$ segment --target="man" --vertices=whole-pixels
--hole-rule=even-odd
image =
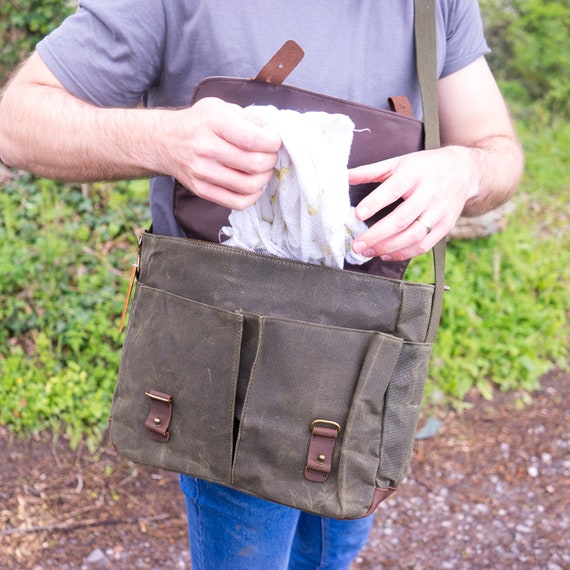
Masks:
[[[306,57],[286,81],[297,86],[383,108],[389,95],[407,94],[417,117],[421,111],[415,67],[412,1],[367,0],[270,2],[266,0],[246,2],[196,0],[160,2],[153,0],[82,0],[77,13],[38,45],[37,50],[12,79],[0,103],[0,157],[8,164],[52,178],[77,182],[151,176],[151,208],[155,233],[183,237],[172,212],[173,179],[177,179],[201,199],[232,209],[243,209],[256,202],[271,177],[281,143],[280,137],[246,110],[209,97],[188,108],[193,88],[202,78],[215,75],[253,76],[285,40],[294,39],[305,49]],[[501,204],[516,190],[523,168],[523,157],[506,108],[483,54],[487,52],[476,0],[439,0],[437,4],[438,84],[441,149],[416,153],[351,170],[350,183],[377,182],[382,184],[358,204],[355,215],[363,221],[402,197],[400,205],[354,240],[353,251],[387,261],[400,261],[426,252],[450,231],[460,214],[476,216]],[[367,538],[373,520],[336,521],[302,513],[189,477],[181,477],[188,510],[193,568],[347,568]]]

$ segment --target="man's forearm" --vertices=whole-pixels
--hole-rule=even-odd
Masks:
[[[468,191],[462,214],[469,216],[479,215],[496,207],[508,200],[515,191],[520,181],[524,165],[524,156],[505,102],[484,57],[480,57],[471,64],[458,71],[443,78],[438,81],[439,114],[441,139],[444,146],[465,155],[458,157],[458,162],[466,172]]]
[[[160,111],[152,111],[141,109],[100,109],[75,98],[56,87],[38,85],[33,88],[21,89],[16,85],[5,93],[0,104],[0,156],[5,163],[46,177],[69,181],[89,181],[134,178],[156,174],[151,146],[152,142],[153,123],[158,124]]]
[[[509,136],[495,136],[484,140],[465,150],[469,155],[477,172],[478,184],[478,192],[467,200],[462,212],[462,216],[476,216],[481,215],[499,206],[509,200],[516,190],[520,182],[524,168],[524,155],[521,147],[517,139]]]

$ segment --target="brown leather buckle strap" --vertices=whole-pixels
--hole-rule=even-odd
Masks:
[[[148,416],[145,422],[145,426],[149,432],[149,436],[152,440],[165,443],[170,439],[170,426],[172,418],[173,400],[172,396],[155,390],[144,393],[150,400],[150,408]]]
[[[408,97],[404,95],[398,96],[392,96],[388,98],[388,103],[391,111],[399,113],[406,116],[413,117],[413,111]]]
[[[255,81],[277,85],[281,85],[287,77],[304,57],[304,51],[294,40],[288,40],[283,45],[265,65],[255,78]]]
[[[305,476],[308,480],[321,483],[327,480],[332,468],[332,462],[334,451],[334,447],[341,428],[339,424],[332,421],[319,419],[312,422],[311,427],[311,435],[305,472]]]

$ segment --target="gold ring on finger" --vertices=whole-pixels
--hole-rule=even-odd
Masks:
[[[429,235],[432,231],[432,225],[420,216],[417,219],[417,221],[421,223],[426,229],[427,230],[427,234],[425,235]]]

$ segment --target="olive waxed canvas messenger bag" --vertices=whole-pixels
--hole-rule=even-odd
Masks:
[[[413,283],[400,279],[405,265],[358,270],[332,269],[213,243],[227,220],[227,210],[212,204],[209,209],[178,183],[174,200],[175,215],[189,238],[176,238],[146,233],[141,237],[136,288],[124,343],[118,382],[112,403],[111,440],[121,454],[135,462],[195,476],[312,513],[337,518],[357,518],[369,514],[402,483],[408,469],[430,356],[439,321],[443,291],[445,241],[434,247],[435,284]],[[416,46],[424,112],[423,123],[395,111],[381,111],[281,84],[291,65],[285,62],[298,47],[290,44],[257,79],[209,78],[198,87],[195,97],[215,96],[244,105],[270,103],[278,107],[344,113],[369,130],[365,144],[354,142],[350,159],[352,166],[437,146],[437,105],[435,99],[435,25],[431,2],[416,1]],[[351,188],[351,198],[357,202],[365,188]],[[359,155],[359,145],[368,156]]]

